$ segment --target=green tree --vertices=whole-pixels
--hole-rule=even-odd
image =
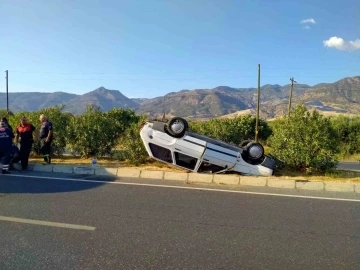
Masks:
[[[106,116],[100,109],[100,107],[93,105],[88,105],[84,114],[74,117],[70,121],[69,125],[67,127],[67,131],[68,135],[67,140],[67,144],[70,150],[81,155],[83,157],[89,157],[95,155],[104,155],[109,153],[112,145],[108,138],[109,134],[108,129],[111,125],[110,121]]]
[[[191,130],[204,135],[222,140],[223,141],[239,145],[243,140],[251,139],[255,139],[256,117],[248,115],[246,116],[237,117],[233,119],[212,119],[208,121],[191,121],[189,124]],[[265,120],[260,119],[259,124],[259,140],[265,141],[271,134],[271,129]]]
[[[139,118],[135,113],[135,112],[129,109],[113,108],[113,109],[107,112],[106,114],[108,118],[112,120],[112,125],[108,128],[113,130],[110,132],[112,132],[116,141],[117,142],[120,137],[124,132],[132,123],[136,123],[139,119]]]
[[[141,139],[140,134],[140,130],[142,125],[146,120],[146,116],[140,116],[137,122],[131,124],[125,131],[123,135],[120,140],[120,144],[123,151],[125,151],[125,158],[131,163],[137,165],[142,163],[148,159],[148,155]]]
[[[14,116],[14,113],[11,111],[9,111],[9,114],[6,109],[0,109],[0,118],[5,117],[9,119],[11,116]]]
[[[341,154],[344,156],[352,155],[360,152],[360,117],[353,117],[351,118],[343,116],[339,116],[331,119],[332,125],[338,136],[340,140],[341,147]]]
[[[295,110],[291,112],[290,117],[278,120],[273,126],[273,135],[269,138],[269,143],[272,149],[272,154],[286,166],[297,169],[304,168],[311,168],[322,171],[335,167],[337,163],[336,156],[339,151],[339,146],[336,133],[332,127],[329,119],[325,118],[316,111],[310,112],[302,105],[298,105]]]
[[[112,150],[118,143],[119,138],[130,125],[138,119],[132,110],[114,109],[108,112],[102,112],[98,106],[92,105],[88,105],[84,114],[72,118],[67,129],[68,136],[67,139],[67,144],[70,150],[84,157],[110,155]]]

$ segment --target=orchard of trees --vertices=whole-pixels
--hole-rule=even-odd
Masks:
[[[339,158],[360,153],[360,116],[351,118],[341,116],[327,119],[316,111],[310,112],[302,105],[298,105],[292,112],[289,117],[284,117],[268,123],[264,120],[259,120],[259,139],[266,146],[270,147],[270,153],[278,162],[281,167],[285,167],[295,170],[306,168],[322,171],[328,170],[335,167]],[[83,157],[98,156],[109,156],[115,159],[127,160],[135,164],[142,164],[148,157],[139,135],[141,125],[146,120],[146,116],[136,115],[132,110],[115,108],[106,112],[102,112],[99,107],[90,104],[82,115],[75,116],[65,111],[65,106],[57,106],[34,112],[20,112],[7,116],[14,129],[19,123],[19,119],[24,115],[38,128],[40,127],[39,118],[40,114],[46,114],[54,126],[54,136],[53,149],[54,155],[62,156],[66,148],[73,154]],[[255,117],[249,115],[230,119],[212,119],[208,121],[189,121],[190,130],[227,142],[239,145],[243,140],[254,139],[255,131]],[[33,151],[36,155],[39,151],[39,145],[35,143]],[[0,110],[0,116],[5,116],[5,112]],[[35,132],[35,142],[39,133]]]

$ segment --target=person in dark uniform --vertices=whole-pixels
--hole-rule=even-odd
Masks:
[[[5,122],[1,121],[0,124],[0,154],[2,166],[2,174],[8,174],[9,172],[9,160],[11,151],[12,143],[12,134],[10,130],[7,126]]]
[[[19,155],[21,162],[22,169],[20,170],[23,171],[23,172],[27,170],[29,158],[34,140],[33,139],[33,132],[35,131],[35,127],[30,123],[27,121],[26,117],[23,116],[20,121],[20,125],[16,128],[16,143],[19,143],[19,138],[20,140],[20,151]]]
[[[10,155],[9,170],[14,170],[14,166],[13,165],[14,163],[18,163],[21,159],[19,154],[20,152],[20,151],[16,144],[13,144],[12,147]]]
[[[3,117],[2,117],[0,121],[4,122],[10,130],[11,132],[11,137],[13,140],[15,136],[14,135],[12,126],[9,124],[7,118]]]
[[[40,131],[40,136],[41,146],[40,150],[44,158],[44,160],[46,164],[50,164],[51,162],[51,145],[53,138],[53,126],[52,124],[43,113],[40,117],[41,124],[42,123]]]

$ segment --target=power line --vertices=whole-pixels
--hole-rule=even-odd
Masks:
[[[12,70],[9,71],[16,73],[40,74],[57,74],[68,75],[72,74],[83,75],[146,75],[150,73],[124,72],[59,72],[37,71]],[[251,68],[237,68],[235,69],[218,69],[204,70],[182,71],[174,71],[155,69],[151,69],[151,71],[155,71],[163,73],[172,74],[180,74],[203,73],[209,72],[228,71],[251,71]],[[342,71],[355,70],[350,68],[275,68],[269,67],[267,68],[261,68],[264,70],[284,71],[293,70],[316,70],[323,71],[327,70],[338,71]]]
[[[188,81],[209,80],[234,79],[249,78],[255,78],[258,76],[248,75],[237,75],[239,76],[223,77],[208,77],[178,78],[126,78],[117,78],[124,81]],[[64,78],[60,79],[60,77],[57,81],[52,79],[46,81],[49,82],[65,82],[62,80],[66,79],[68,81],[99,81],[104,79],[88,78]],[[265,75],[261,77],[264,78],[282,78],[289,77],[286,75],[269,75],[267,76]],[[311,76],[305,76],[308,78],[327,78],[331,76],[329,75],[315,75]]]

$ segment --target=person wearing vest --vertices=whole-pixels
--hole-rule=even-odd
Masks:
[[[27,121],[26,117],[23,116],[21,119],[20,124],[16,129],[16,136],[15,138],[17,145],[20,141],[20,151],[19,155],[21,162],[21,167],[22,167],[21,171],[25,172],[27,170],[29,158],[34,140],[33,139],[33,132],[35,131],[35,127],[30,123]]]
[[[50,164],[51,162],[51,145],[53,138],[53,126],[52,124],[43,113],[40,117],[41,124],[42,123],[40,131],[40,138],[41,146],[40,150],[43,155],[45,163],[46,164]]]
[[[9,172],[9,162],[12,144],[12,133],[5,122],[4,121],[0,121],[0,155],[2,166],[2,174],[8,174]]]

